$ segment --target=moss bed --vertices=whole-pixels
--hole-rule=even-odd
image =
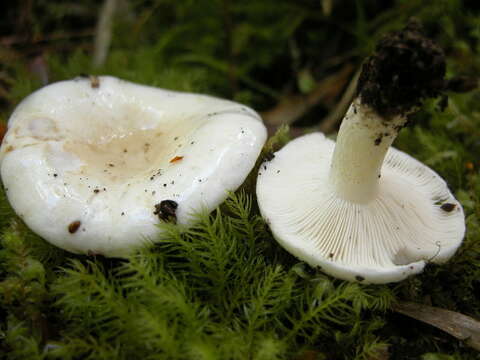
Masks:
[[[478,359],[480,353],[443,331],[394,311],[395,303],[411,301],[453,311],[480,319],[480,90],[475,90],[429,101],[412,117],[411,126],[402,130],[394,145],[425,163],[442,176],[465,209],[467,228],[466,238],[456,255],[446,265],[428,265],[422,274],[396,284],[366,285],[336,280],[298,261],[278,246],[258,212],[254,191],[255,168],[243,186],[212,214],[199,214],[197,224],[188,230],[169,224],[160,225],[168,234],[159,244],[141,251],[124,260],[69,254],[52,246],[31,232],[12,211],[1,188],[0,196],[0,359],[414,359],[435,360]],[[27,9],[21,5],[11,5],[0,28],[2,38],[15,35],[24,40],[0,48],[0,114],[3,125],[19,100],[42,85],[46,73],[50,82],[86,74],[108,74],[140,83],[179,90],[207,93],[240,101],[261,111],[270,109],[284,97],[293,94],[308,95],[317,82],[348,62],[357,68],[384,31],[401,28],[410,16],[416,15],[447,54],[447,78],[462,76],[475,80],[480,70],[480,15],[474,2],[454,0],[423,1],[354,1],[343,7],[332,2],[246,1],[119,2],[111,45],[105,65],[92,67],[92,29],[101,6],[89,0],[74,9],[41,1]],[[326,101],[315,106],[289,130],[283,126],[269,139],[259,161],[284,144],[304,126],[312,126],[332,109]],[[12,31],[7,25],[25,21]],[[59,28],[66,37],[57,36]],[[27,20],[18,16],[26,12]]]

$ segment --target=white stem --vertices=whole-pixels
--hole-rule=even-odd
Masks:
[[[330,181],[339,197],[352,202],[361,203],[367,203],[376,197],[380,177],[381,167],[387,151],[397,135],[398,131],[406,122],[406,118],[402,116],[397,116],[387,120],[383,118],[370,108],[361,104],[358,98],[353,101],[343,120],[338,134],[331,165]]]

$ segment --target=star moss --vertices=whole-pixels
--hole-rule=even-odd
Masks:
[[[442,331],[394,312],[396,301],[411,301],[447,309],[480,319],[480,162],[480,93],[477,89],[468,94],[451,95],[447,105],[444,100],[430,100],[417,115],[412,127],[402,130],[394,146],[421,160],[443,176],[465,209],[467,228],[466,238],[456,255],[445,265],[429,265],[422,274],[397,284],[377,286],[339,281],[297,260],[279,247],[258,212],[253,186],[258,172],[254,169],[242,188],[211,214],[198,214],[198,222],[190,230],[163,223],[165,234],[156,245],[145,249],[124,260],[70,254],[53,247],[32,233],[10,209],[3,188],[0,192],[0,359],[366,359],[476,359],[479,353]],[[143,1],[131,12],[136,23],[118,24],[107,62],[102,68],[93,69],[90,55],[78,50],[45,56],[51,81],[67,79],[83,73],[108,74],[141,83],[185,91],[205,92],[238,100],[260,110],[278,102],[278,92],[294,76],[289,67],[328,64],[330,48],[319,51],[319,44],[334,44],[341,53],[340,41],[348,40],[348,51],[312,75],[321,79],[339,58],[359,64],[373,48],[373,39],[392,27],[401,28],[409,15],[417,15],[429,29],[436,29],[447,56],[447,78],[478,72],[478,17],[462,10],[461,1],[440,0],[427,4],[420,0],[402,1],[367,22],[365,16],[376,10],[357,0],[354,20],[348,12],[353,7],[335,7],[328,22],[319,16],[318,5],[273,0],[237,2],[230,8],[214,7],[212,1],[162,2],[157,10]],[[4,121],[21,99],[41,85],[21,60],[5,62],[0,87],[7,85],[8,91],[0,93]],[[256,166],[288,141],[285,129],[268,142]],[[45,6],[33,30],[52,27],[47,18],[53,10]],[[231,55],[225,50],[225,40],[213,34],[231,32]],[[235,25],[229,30],[222,16],[230,11]],[[353,24],[349,29],[334,26],[335,22]]]

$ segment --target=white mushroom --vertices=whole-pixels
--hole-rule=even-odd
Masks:
[[[406,124],[406,116],[419,99],[432,94],[433,89],[411,90],[412,94],[399,86],[393,90],[386,88],[390,84],[378,83],[378,68],[389,69],[376,58],[366,63],[359,85],[359,95],[350,107],[341,124],[336,143],[318,132],[295,139],[278,152],[272,160],[262,165],[257,182],[257,196],[261,212],[279,243],[289,252],[313,266],[321,267],[325,272],[342,279],[372,283],[383,283],[399,281],[422,270],[428,261],[441,263],[449,259],[460,245],[465,231],[464,213],[461,206],[450,192],[445,182],[435,172],[403,152],[390,147],[398,132]],[[444,64],[437,64],[438,49],[426,40],[419,40],[419,49],[412,49],[407,58],[391,71],[400,70],[400,76],[411,76],[412,81],[425,80],[424,86],[438,86],[438,76],[443,77]],[[385,105],[376,97],[388,95],[390,90],[393,94],[406,96],[391,108],[378,108],[378,104]],[[383,47],[376,47],[382,62],[386,53],[407,48],[393,41],[384,40]],[[435,65],[417,68],[417,60],[409,62],[411,58],[429,60]],[[395,32],[396,41],[407,39],[410,47],[412,34],[400,35]],[[416,51],[422,52],[417,58],[412,54]],[[431,84],[424,79],[433,76]],[[416,71],[423,71],[420,76]]]
[[[266,130],[259,117],[254,111],[240,104],[203,95],[176,92],[138,85],[111,77],[92,77],[60,82],[43,88],[29,96],[16,108],[9,121],[8,130],[0,150],[1,175],[10,203],[16,212],[32,230],[53,244],[75,253],[91,253],[109,256],[122,256],[149,239],[154,239],[158,232],[157,225],[161,219],[174,220],[181,224],[191,224],[194,213],[205,210],[211,211],[242,183],[253,166],[266,138]]]

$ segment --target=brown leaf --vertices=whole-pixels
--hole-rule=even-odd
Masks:
[[[476,350],[480,350],[480,321],[460,313],[435,307],[409,302],[402,302],[396,304],[393,308],[394,311],[431,325],[438,328],[451,335],[459,340],[465,341],[465,343]]]

